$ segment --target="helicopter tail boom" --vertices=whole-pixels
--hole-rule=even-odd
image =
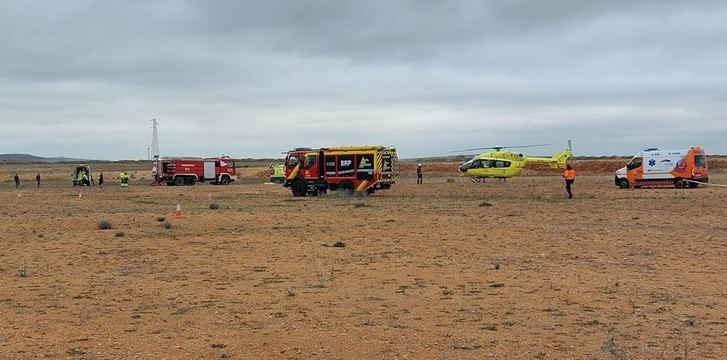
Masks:
[[[572,155],[571,149],[567,149],[563,151],[558,153],[548,158],[544,157],[525,157],[525,161],[528,163],[544,163],[548,165],[552,169],[557,169],[564,168],[568,160]]]

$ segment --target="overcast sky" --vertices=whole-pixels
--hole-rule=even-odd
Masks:
[[[701,144],[710,154],[727,152],[727,1],[481,1],[333,1],[56,1],[0,0],[0,152],[102,159],[145,159],[151,138],[150,119],[158,118],[161,155],[260,157],[276,156],[290,147],[377,144],[397,146],[401,157],[442,155],[457,149],[497,145],[553,143],[535,153],[556,152],[572,138],[575,155],[633,154],[643,147],[681,148]]]

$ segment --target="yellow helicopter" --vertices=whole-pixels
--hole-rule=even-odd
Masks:
[[[493,149],[494,151],[477,155],[460,165],[459,169],[463,174],[460,176],[467,176],[474,182],[481,182],[488,178],[497,178],[502,180],[520,175],[527,164],[541,163],[546,164],[552,169],[564,168],[568,159],[572,156],[570,139],[567,149],[555,154],[550,157],[529,157],[522,154],[510,151],[500,151],[504,149],[525,148],[540,146],[546,146],[550,144],[525,145],[519,146],[498,146],[460,150],[454,152],[461,152],[474,151],[488,149]]]

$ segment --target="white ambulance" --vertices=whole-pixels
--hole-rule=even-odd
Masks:
[[[616,171],[615,178],[615,184],[621,188],[664,186],[674,186],[678,188],[696,187],[701,183],[708,183],[708,171],[706,158],[704,150],[698,146],[681,150],[662,150],[655,148],[646,149],[639,153],[624,167]]]

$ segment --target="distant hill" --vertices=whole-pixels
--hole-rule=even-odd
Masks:
[[[17,162],[40,163],[45,163],[68,162],[74,162],[87,161],[89,160],[82,159],[62,157],[41,157],[28,154],[0,154],[0,162]]]

